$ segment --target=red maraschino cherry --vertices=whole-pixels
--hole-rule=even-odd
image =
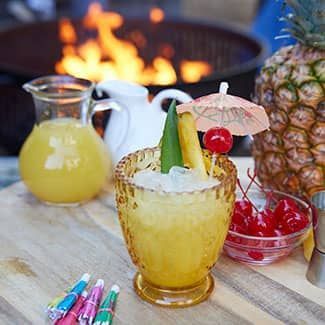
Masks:
[[[203,140],[204,146],[209,150],[214,153],[228,153],[231,149],[233,145],[233,139],[232,135],[229,130],[223,127],[213,127],[208,130],[204,135]]]
[[[239,233],[245,234],[247,233],[246,229],[242,226],[238,224],[233,223],[231,224],[229,229],[234,232]]]
[[[231,222],[233,225],[237,225],[245,229],[246,232],[247,230],[248,224],[247,220],[248,220],[246,215],[239,211],[235,209],[234,210]]]
[[[285,233],[288,234],[293,233],[299,231],[303,229],[308,225],[309,221],[307,216],[301,212],[297,211],[290,211],[283,215],[280,221],[279,222],[279,229]]]
[[[276,226],[275,220],[273,214],[271,210],[267,209],[259,212],[251,217],[251,218],[248,225],[249,233],[254,236],[258,236],[263,237],[268,236],[272,236],[273,233]]]
[[[251,202],[250,202],[246,199],[239,199],[241,200],[236,200],[235,205],[235,211],[239,211],[240,212],[246,216],[251,216],[253,212],[253,207]]]
[[[272,235],[274,237],[280,237],[285,235],[285,233],[281,230],[277,228],[275,229],[274,230],[274,231]]]
[[[287,212],[294,211],[299,211],[299,209],[296,203],[293,199],[289,198],[284,198],[286,199],[281,199],[277,204],[274,210],[274,214],[277,219],[280,220]]]

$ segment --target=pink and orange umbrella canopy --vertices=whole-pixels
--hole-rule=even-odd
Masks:
[[[220,92],[211,94],[206,96],[200,97],[188,103],[182,104],[177,106],[178,114],[187,111],[192,113],[196,121],[196,125],[199,130],[204,132],[213,127],[220,126],[227,128],[233,135],[243,136],[248,135],[253,135],[263,131],[269,128],[269,120],[264,108],[240,97],[229,95],[227,94],[228,84],[224,82],[220,84]]]

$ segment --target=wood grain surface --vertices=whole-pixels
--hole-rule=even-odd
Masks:
[[[213,271],[216,282],[215,290],[209,300],[197,306],[185,309],[171,310],[153,306],[141,300],[133,291],[132,280],[135,270],[131,262],[123,241],[117,218],[113,194],[105,191],[97,199],[77,208],[63,208],[46,206],[40,203],[30,194],[22,183],[17,183],[0,192],[0,324],[44,324],[46,319],[43,311],[48,301],[73,282],[84,272],[90,272],[93,276],[91,284],[100,277],[105,280],[107,288],[116,283],[122,287],[113,324],[262,324],[325,324],[325,291],[311,285],[305,278],[307,264],[304,260],[301,249],[297,249],[290,257],[267,267],[250,267],[233,261],[222,255]],[[250,159],[236,158],[239,173],[243,175],[247,167],[252,164]]]

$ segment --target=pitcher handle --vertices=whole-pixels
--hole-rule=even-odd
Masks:
[[[153,99],[151,103],[155,106],[156,104],[161,110],[162,106],[162,102],[166,99],[170,98],[175,99],[183,103],[186,103],[192,101],[193,99],[191,96],[184,92],[180,90],[176,89],[167,89],[159,92]]]
[[[91,118],[94,113],[103,111],[108,110],[114,110],[125,116],[124,117],[123,120],[126,122],[121,125],[119,125],[119,133],[122,135],[117,137],[120,139],[114,143],[110,149],[112,152],[116,152],[124,142],[126,139],[129,127],[130,122],[130,118],[128,110],[123,104],[114,99],[102,99],[100,100],[92,100],[90,116],[89,115],[90,120]]]

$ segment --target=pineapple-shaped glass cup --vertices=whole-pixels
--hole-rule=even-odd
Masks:
[[[138,295],[150,303],[170,307],[183,307],[196,304],[206,299],[212,292],[214,285],[214,281],[210,271],[216,262],[223,246],[230,222],[235,196],[235,190],[237,173],[234,164],[224,156],[217,158],[216,171],[224,170],[219,176],[213,175],[221,181],[213,187],[191,192],[168,192],[146,189],[135,185],[132,181],[132,177],[136,172],[147,169],[160,171],[160,148],[142,150],[131,154],[122,159],[117,166],[115,174],[116,198],[119,217],[125,240],[130,256],[138,271],[134,279],[134,288]]]

